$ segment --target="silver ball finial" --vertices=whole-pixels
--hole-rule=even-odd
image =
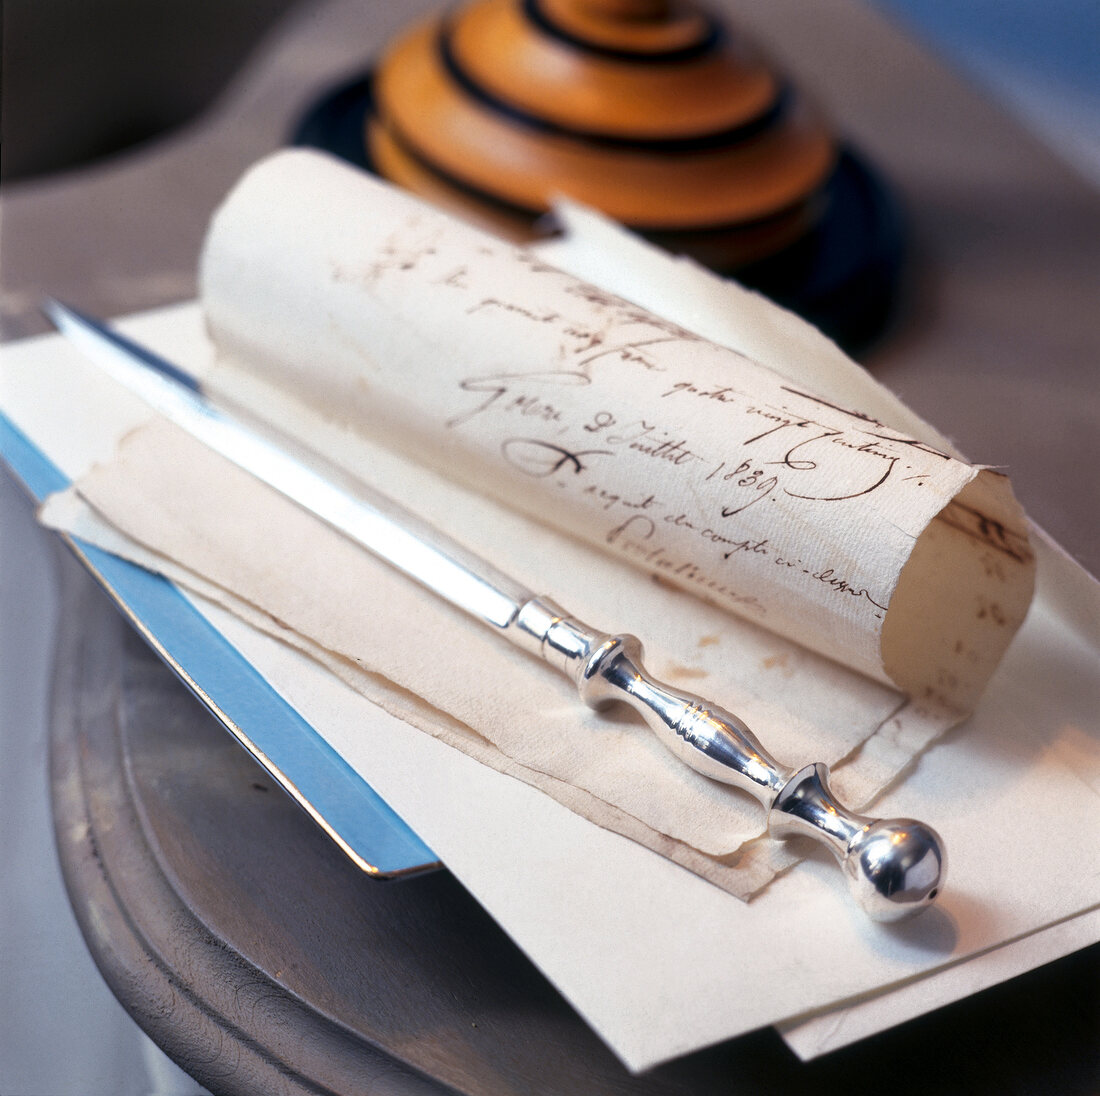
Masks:
[[[941,839],[930,827],[913,819],[887,819],[874,822],[859,831],[850,842],[843,864],[854,898],[869,916],[878,921],[897,921],[914,915],[932,903],[939,894],[946,876],[946,857]]]
[[[809,836],[829,847],[843,868],[855,900],[872,919],[888,922],[907,918],[928,907],[940,893],[946,874],[946,855],[942,840],[931,827],[912,819],[880,819],[859,815],[845,808],[830,791],[828,766],[816,763],[792,773],[779,790],[769,812],[769,833],[778,837],[796,835]]]

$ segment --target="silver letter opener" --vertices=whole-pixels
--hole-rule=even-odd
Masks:
[[[634,636],[604,634],[577,620],[549,599],[534,594],[396,504],[361,484],[346,490],[215,407],[202,394],[198,384],[177,367],[112,330],[52,300],[44,308],[58,329],[109,375],[200,441],[419,583],[573,679],[584,702],[597,710],[620,700],[634,707],[673,755],[707,777],[749,792],[766,808],[768,832],[775,837],[808,836],[829,847],[842,867],[857,902],[874,920],[895,921],[928,907],[939,893],[947,868],[941,839],[930,827],[911,819],[877,819],[856,814],[842,805],[829,789],[827,765],[818,763],[790,769],[772,758],[740,719],[697,696],[675,690],[651,678],[642,665],[642,645]]]

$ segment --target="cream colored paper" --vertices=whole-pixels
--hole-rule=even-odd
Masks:
[[[746,906],[617,835],[594,827],[548,798],[382,713],[314,663],[213,605],[198,603],[225,635],[422,836],[630,1067],[639,1069],[737,1033],[920,978],[930,991],[926,1007],[955,998],[973,955],[1097,904],[1096,881],[1081,872],[1080,845],[1064,837],[1098,828],[1096,781],[1100,598],[1097,584],[1062,554],[1041,550],[1040,581],[1033,611],[970,723],[922,758],[907,781],[880,803],[884,810],[934,818],[952,850],[952,876],[937,913],[895,932],[869,924],[852,909],[834,867],[811,861]],[[0,407],[75,479],[141,418],[140,408],[56,336],[0,349]],[[210,363],[197,306],[193,304],[134,318],[123,325],[127,333],[201,374]],[[865,405],[873,408],[882,391],[853,365],[850,376],[865,383]],[[1018,970],[1050,957],[1021,939],[1012,947],[1027,952]],[[977,964],[979,986],[999,977],[987,964]],[[887,1007],[870,1013],[885,1027],[899,1015]],[[70,398],[60,405],[50,396],[60,389]],[[718,939],[738,946],[703,946]]]
[[[317,154],[291,151],[271,157],[248,173],[213,219],[202,262],[202,299],[220,362],[210,383],[263,418],[271,414],[270,388],[310,407],[326,422],[374,438],[702,597],[927,703],[968,712],[1027,609],[1034,576],[1023,519],[1002,476],[972,468],[865,415],[798,387],[741,351],[719,345],[420,203],[404,193]],[[281,426],[302,437],[300,421],[284,417]]]

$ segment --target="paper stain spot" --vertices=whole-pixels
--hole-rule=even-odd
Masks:
[[[675,663],[669,664],[663,675],[670,680],[697,679],[705,678],[709,676],[709,671],[696,667],[691,667]]]
[[[786,652],[766,657],[762,660],[762,664],[765,669],[772,669],[776,668],[785,669],[788,667],[788,655]]]
[[[704,635],[698,641],[698,647],[707,647],[717,645],[720,641],[720,637],[716,635]]]

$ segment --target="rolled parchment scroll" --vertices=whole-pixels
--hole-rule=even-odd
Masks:
[[[1027,610],[1034,577],[1025,524],[1004,475],[968,465],[787,380],[744,356],[549,266],[537,256],[465,226],[393,188],[313,154],[295,152],[276,157],[249,173],[215,216],[202,266],[202,298],[222,365],[211,383],[230,398],[261,409],[269,385],[311,406],[325,419],[371,436],[665,580],[926,703],[962,714],[971,708]]]

